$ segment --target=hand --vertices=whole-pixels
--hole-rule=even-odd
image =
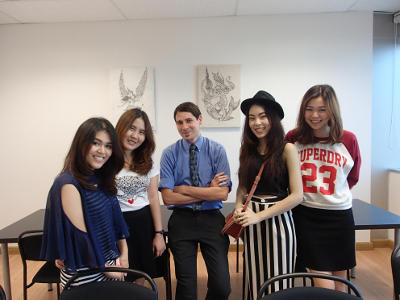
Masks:
[[[241,206],[239,203],[239,205],[237,204],[233,212],[233,216],[235,217],[235,220],[237,216],[242,212],[243,207],[242,203]]]
[[[121,267],[124,268],[129,268],[129,261],[127,253],[121,253],[120,257],[119,258],[119,266],[118,264],[116,265]]]
[[[259,222],[259,219],[256,213],[249,208],[246,208],[248,209],[244,212],[237,213],[235,217],[235,221],[240,224],[244,227],[255,224]]]
[[[56,259],[55,262],[55,266],[61,270],[65,270],[65,265],[63,260]]]
[[[154,257],[158,257],[162,255],[166,248],[165,242],[162,234],[155,234],[154,238],[153,239],[153,249]]]
[[[215,175],[213,179],[210,183],[210,187],[220,187],[226,185],[228,183],[228,179],[229,179],[228,175],[224,175],[224,172],[220,172]]]
[[[119,281],[124,281],[124,277],[126,276],[126,273],[118,272],[104,272],[104,275],[109,278],[114,279],[121,280]],[[120,264],[119,260],[117,258],[116,265],[110,265],[106,263],[105,266],[106,267],[123,267]]]

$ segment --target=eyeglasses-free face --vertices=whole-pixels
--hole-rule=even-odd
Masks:
[[[102,130],[102,131],[97,132],[94,140],[92,143],[86,156],[86,161],[91,169],[100,169],[107,161],[111,157],[112,153],[112,142],[109,135],[106,131]]]
[[[189,112],[177,112],[175,118],[176,126],[178,131],[182,138],[190,143],[194,143],[200,136],[200,126],[202,123],[202,116],[200,115],[198,119],[191,113]]]
[[[319,97],[311,99],[307,104],[305,109],[305,113],[304,117],[306,122],[313,130],[316,137],[327,137],[329,134],[329,127],[328,123],[330,119],[330,115],[324,99],[320,95]]]

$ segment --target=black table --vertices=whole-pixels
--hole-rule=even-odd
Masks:
[[[17,243],[19,235],[23,232],[27,230],[39,230],[43,229],[44,213],[46,209],[40,209],[16,222],[0,230],[0,240],[2,255],[2,266],[3,272],[4,288],[6,295],[6,299],[11,300],[11,292],[10,275],[9,264],[8,243]]]
[[[355,229],[358,230],[383,229],[394,229],[395,235],[394,233],[395,242],[394,240],[395,248],[400,245],[400,216],[361,200],[357,199],[353,199],[353,212],[355,223]]]
[[[400,216],[365,202],[358,199],[353,199],[353,211],[355,222],[355,226],[356,230],[383,229],[394,229],[395,233],[395,245],[396,247],[400,245]],[[19,234],[27,230],[39,230],[43,228],[44,213],[45,209],[41,209],[0,230],[0,241],[2,253],[4,287],[6,294],[8,300],[11,300],[11,290],[9,264],[8,247],[8,243],[17,243]],[[166,230],[168,221],[171,211],[162,205],[163,228]],[[222,212],[225,216],[234,209],[236,203],[230,202],[225,202]]]

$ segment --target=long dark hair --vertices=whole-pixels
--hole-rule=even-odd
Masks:
[[[143,110],[136,108],[125,111],[120,117],[116,126],[116,132],[122,149],[123,147],[122,141],[127,131],[132,125],[132,124],[136,119],[140,118],[144,121],[145,129],[145,139],[141,145],[132,152],[132,161],[131,170],[139,174],[144,175],[148,173],[152,169],[153,165],[152,155],[155,150],[155,144],[153,132],[149,119],[147,115]]]
[[[343,132],[343,128],[339,105],[335,91],[330,85],[315,85],[308,90],[303,97],[297,120],[297,126],[294,131],[295,136],[297,141],[302,144],[313,144],[317,142],[312,129],[305,120],[305,113],[308,103],[313,99],[320,97],[324,100],[330,119],[328,123],[330,130],[328,139],[322,142],[332,144],[340,142]]]
[[[65,160],[61,173],[67,171],[71,173],[76,179],[80,185],[87,189],[96,189],[96,185],[88,181],[89,177],[95,174],[98,178],[103,189],[111,194],[116,195],[117,191],[115,177],[118,172],[122,169],[124,161],[123,157],[123,153],[118,142],[118,139],[113,126],[109,121],[103,118],[91,118],[80,125],[74,137],[70,148]],[[95,139],[96,135],[99,131],[105,131],[110,137],[112,144],[112,154],[105,164],[100,169],[92,170],[86,161],[86,157]]]
[[[286,164],[285,164],[282,156],[285,145],[284,138],[284,130],[282,126],[280,118],[274,110],[267,110],[262,104],[255,104],[263,107],[270,123],[270,129],[268,133],[264,138],[266,140],[267,148],[267,153],[262,157],[266,164],[264,171],[262,176],[263,180],[270,182],[279,180],[286,169]],[[245,124],[243,129],[240,153],[239,182],[239,187],[245,187],[248,191],[253,182],[255,174],[257,174],[259,166],[257,166],[257,157],[260,155],[257,149],[260,142],[258,138],[252,132],[249,125],[249,112],[247,112],[246,117]]]

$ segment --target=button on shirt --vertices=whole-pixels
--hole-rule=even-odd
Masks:
[[[190,155],[189,151],[190,143],[184,139],[180,139],[175,143],[166,148],[163,152],[160,163],[160,175],[159,190],[166,188],[174,190],[174,186],[185,185],[192,186],[189,163]],[[200,183],[198,187],[208,187],[216,174],[222,172],[229,177],[227,185],[230,191],[232,183],[231,180],[229,164],[224,147],[220,144],[205,137],[201,136],[195,143],[197,149],[197,160]],[[203,201],[201,210],[218,209],[222,208],[222,201]],[[185,204],[183,205],[171,205],[167,208],[181,207],[179,208],[193,208],[193,204]]]

